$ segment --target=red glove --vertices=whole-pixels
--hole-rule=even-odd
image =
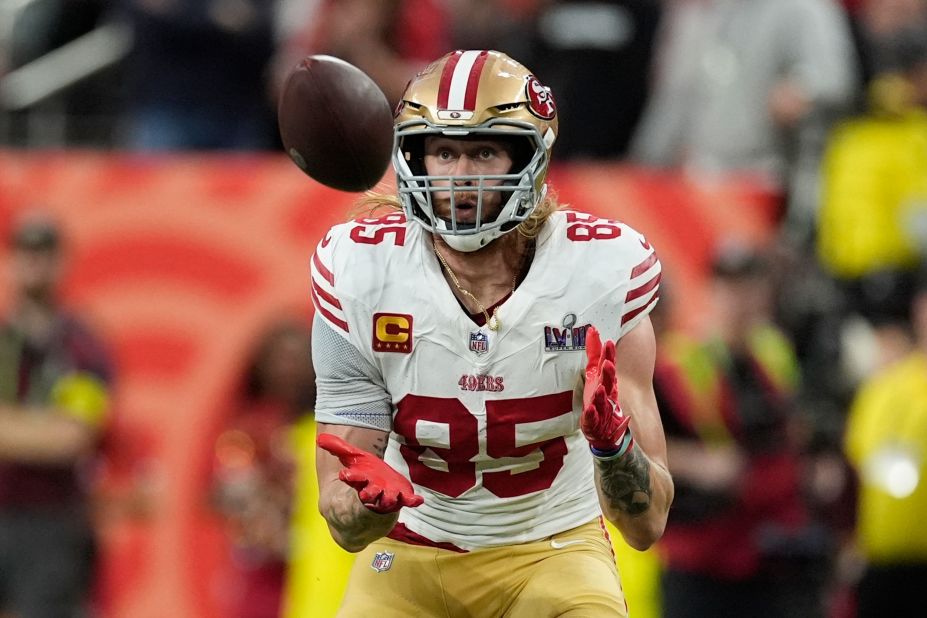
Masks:
[[[586,343],[587,365],[585,373],[586,378],[583,397],[583,411],[581,419],[581,428],[592,449],[594,455],[605,458],[618,457],[627,452],[633,445],[633,439],[629,428],[630,418],[623,415],[618,402],[617,377],[614,363],[616,354],[615,341],[607,340],[603,348],[598,330],[593,326],[589,326],[586,331]]]
[[[416,507],[425,502],[423,498],[415,493],[410,481],[375,455],[356,447],[333,435],[323,433],[318,436],[317,443],[319,447],[336,456],[344,466],[339,475],[339,479],[356,490],[361,501],[365,507],[375,512],[383,514],[396,512],[404,506]]]

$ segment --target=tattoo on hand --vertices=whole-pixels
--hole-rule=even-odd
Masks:
[[[652,496],[649,469],[649,462],[639,447],[635,444],[625,456],[614,460],[597,462],[600,473],[600,483],[602,492],[614,508],[618,509],[632,516],[640,515],[650,508]]]

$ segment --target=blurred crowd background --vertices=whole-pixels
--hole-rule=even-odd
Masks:
[[[92,152],[121,161],[136,157],[281,156],[275,120],[275,98],[288,71],[307,53],[328,53],[354,63],[374,78],[394,104],[411,74],[447,51],[460,48],[497,48],[531,67],[556,96],[561,120],[554,170],[589,169],[601,188],[628,170],[650,181],[709,188],[744,182],[763,205],[763,239],[715,238],[699,271],[704,309],[694,318],[684,269],[668,269],[656,324],[660,352],[655,379],[678,493],[665,538],[656,549],[640,556],[619,556],[634,616],[906,616],[927,578],[927,486],[927,259],[927,0],[0,0],[0,150],[11,159],[49,152]],[[312,369],[308,362],[308,303],[301,314],[271,323],[241,363],[243,375],[211,429],[207,498],[231,558],[211,591],[215,616],[277,616],[295,547],[314,551],[293,535],[294,497],[304,454],[282,435],[312,419]],[[11,231],[10,335],[0,358],[0,377],[19,388],[0,387],[0,430],[14,426],[17,409],[26,405],[30,373],[73,344],[55,328],[49,289],[56,282],[57,230],[49,220],[17,220],[4,226]],[[22,526],[22,505],[10,496],[25,467],[70,467],[88,453],[80,440],[103,434],[99,399],[74,401],[49,386],[48,401],[81,418],[88,435],[62,437],[59,456],[0,437],[0,606],[21,617],[81,615],[34,609],[38,592],[20,603],[10,562],[24,550],[8,538],[43,534]],[[678,220],[688,248],[713,221],[736,219],[749,204],[719,202],[707,220]],[[70,503],[80,479],[66,478],[67,491],[43,493],[44,506]],[[119,376],[118,366],[92,369],[97,387]],[[142,488],[118,508],[148,510]],[[96,590],[95,612],[105,616],[105,591]],[[570,194],[572,205],[583,210],[582,188]]]

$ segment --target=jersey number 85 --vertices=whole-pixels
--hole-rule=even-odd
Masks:
[[[477,464],[471,460],[479,454],[478,420],[458,399],[408,395],[399,402],[393,430],[405,438],[400,451],[408,465],[411,479],[414,483],[451,497],[458,497],[477,484]],[[517,445],[517,428],[520,424],[537,423],[559,417],[572,411],[573,392],[558,393],[521,399],[491,400],[486,402],[486,451],[488,456],[496,459],[525,458],[539,449],[544,456],[536,468],[516,473],[508,470],[482,473],[482,484],[489,491],[500,498],[508,498],[548,489],[562,468],[567,446],[564,436],[560,436],[529,444]],[[419,420],[448,426],[449,448],[421,444],[416,437]],[[423,463],[422,456],[428,449],[446,461],[447,471],[436,469]]]

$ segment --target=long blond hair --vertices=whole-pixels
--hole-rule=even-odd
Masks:
[[[350,219],[374,216],[403,210],[402,204],[396,195],[369,191],[356,201],[350,212]],[[546,221],[553,212],[568,207],[559,203],[556,192],[549,189],[544,199],[534,210],[528,218],[516,227],[519,234],[527,238],[532,239],[537,237]]]

